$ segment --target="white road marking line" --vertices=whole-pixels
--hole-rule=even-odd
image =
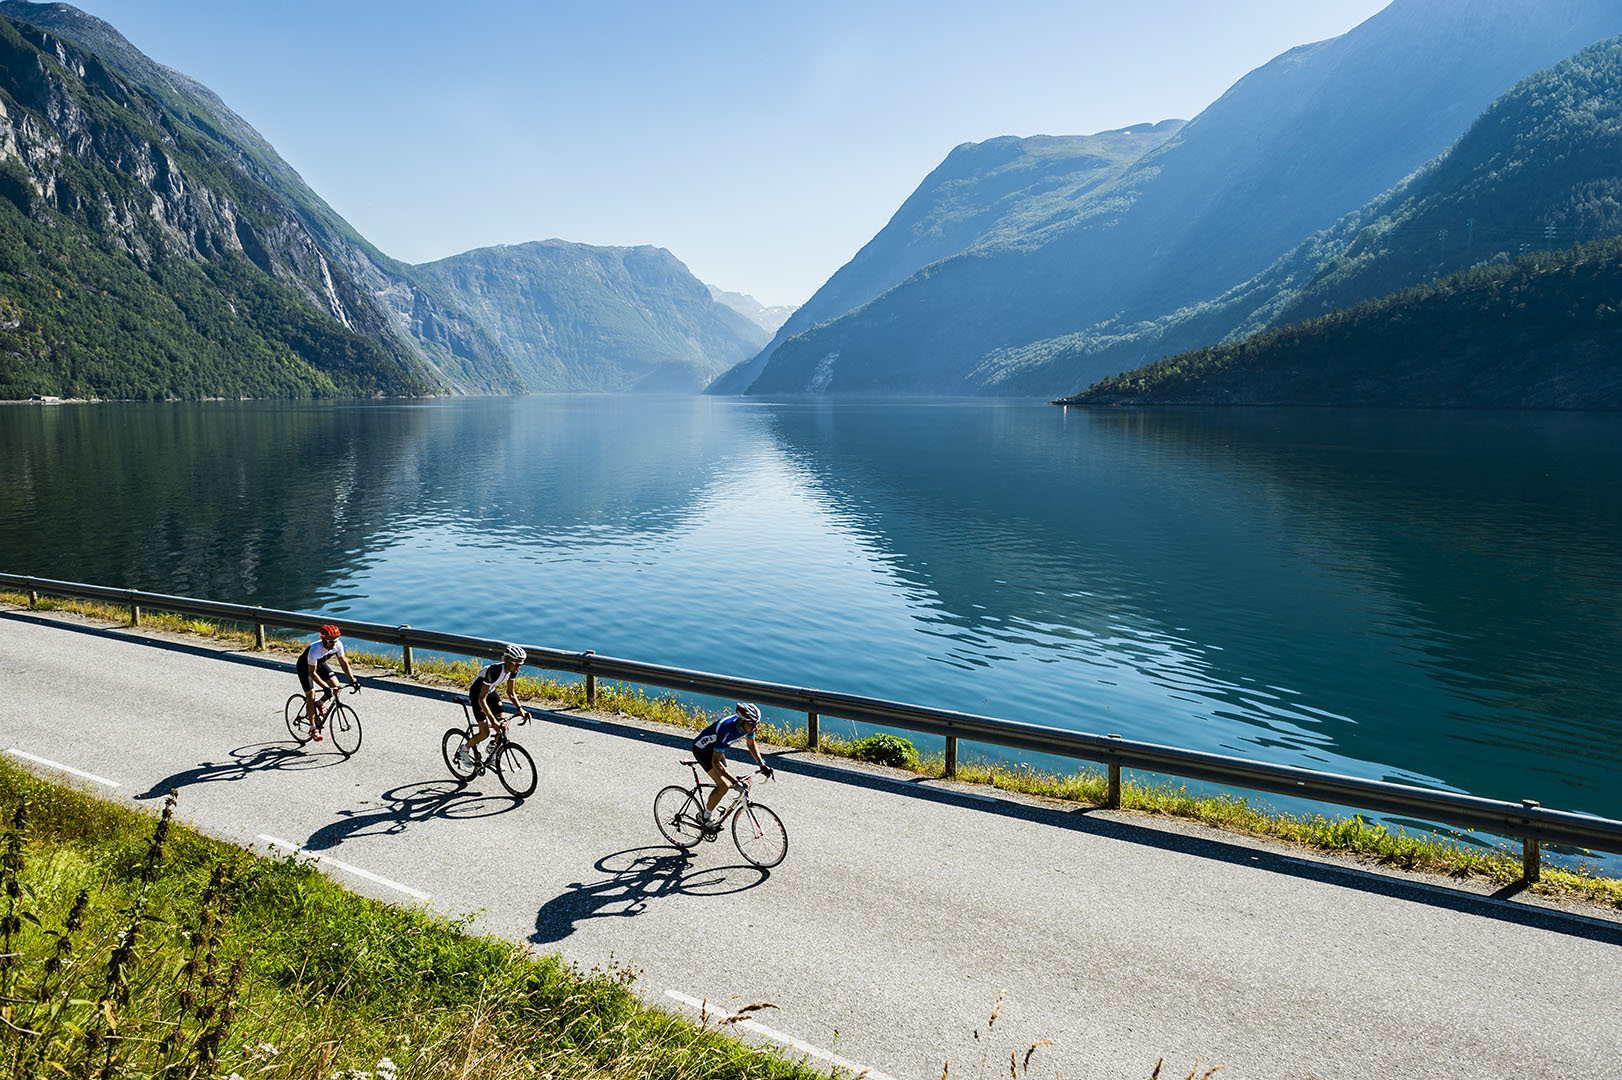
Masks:
[[[30,754],[15,748],[10,748],[7,752],[11,754],[53,769],[77,776],[114,788],[120,787],[120,783],[99,776]]]
[[[285,849],[296,855],[302,855],[306,857],[403,893],[415,899],[424,900],[429,898],[427,894],[392,881],[388,879],[321,854],[306,851],[299,845],[260,833],[257,838],[274,847]]]
[[[749,1030],[764,1037],[788,1046],[809,1056],[825,1061],[838,1068],[846,1070],[853,1076],[865,1073],[865,1080],[895,1080],[895,1078],[804,1042],[794,1037],[775,1030],[752,1020],[743,1020],[733,1026]],[[699,1010],[719,1014],[725,1017],[725,1013],[701,1000],[668,988],[665,992],[668,997]]]

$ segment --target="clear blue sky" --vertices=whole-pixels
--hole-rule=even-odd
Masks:
[[[77,6],[110,22],[148,55],[205,83],[260,131],[331,205],[388,255],[419,263],[481,246],[557,237],[586,244],[666,246],[704,281],[772,303],[801,303],[883,225],[917,184],[956,144],[1004,135],[1077,134],[1196,114],[1244,74],[1292,46],[1340,35],[1387,4],[1385,0],[1140,0],[1133,4],[1053,0],[822,0],[816,4],[770,0],[476,0],[430,4],[412,0],[84,0]]]

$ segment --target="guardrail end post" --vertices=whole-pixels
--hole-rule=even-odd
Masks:
[[[1527,884],[1535,883],[1541,879],[1541,844],[1536,838],[1523,838],[1523,881]],[[1536,808],[1541,805],[1538,801],[1527,799],[1522,799],[1523,806],[1529,808]]]
[[[807,743],[808,749],[816,749],[819,742],[819,714],[815,712],[808,712],[807,737]]]
[[[596,676],[592,673],[588,672],[586,675],[586,706],[589,708],[596,708]],[[594,650],[586,650],[583,656],[588,657],[595,655]]]
[[[945,766],[944,775],[948,778],[953,778],[957,775],[958,767],[958,738],[954,736],[947,736],[945,751]]]
[[[255,649],[262,652],[266,650],[266,631],[265,624],[256,622],[254,625],[255,641]]]
[[[1108,767],[1108,791],[1105,807],[1113,810],[1121,807],[1121,765],[1112,763]],[[1113,739],[1120,739],[1121,735],[1111,733],[1107,737]]]
[[[403,675],[410,678],[414,673],[413,649],[409,643],[402,643]],[[409,624],[400,624],[401,631],[410,630]]]

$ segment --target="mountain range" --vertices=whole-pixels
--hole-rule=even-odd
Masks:
[[[1612,0],[1398,0],[1342,37],[1293,49],[1249,74],[1201,114],[1053,214],[1039,203],[1023,215],[1020,195],[1001,209],[1010,227],[963,238],[964,247],[922,266],[870,298],[829,288],[845,274],[858,277],[860,255],[801,310],[761,355],[715,385],[755,393],[1056,395],[1162,355],[1154,325],[1177,312],[1197,309],[1247,282],[1345,216],[1362,210],[1448,148],[1484,110],[1520,80],[1622,30],[1622,4]],[[914,196],[930,198],[930,180]]]
[[[519,329],[533,309],[497,310],[486,289],[477,317],[463,306],[454,259],[419,268],[385,256],[328,206],[250,125],[201,84],[146,57],[109,25],[68,5],[0,0],[0,312],[0,400],[37,394],[126,398],[492,393],[591,388],[699,388],[717,372],[757,349],[768,333],[721,304],[667,252],[570,247],[576,259],[620,266],[615,275],[588,274],[509,283],[514,298],[555,286],[554,308],[602,312],[606,324],[590,332],[553,325],[551,340],[524,343]],[[639,377],[619,354],[604,357],[567,350],[610,342],[641,349],[624,315],[627,304],[650,310],[647,365]],[[471,252],[461,258],[468,267],[496,257]],[[550,382],[546,370],[569,376]]]

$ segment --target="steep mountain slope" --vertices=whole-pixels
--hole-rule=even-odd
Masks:
[[[726,394],[745,392],[783,341],[863,305],[926,266],[978,246],[1005,243],[1027,231],[1064,219],[1079,199],[1123,173],[1136,160],[1165,142],[1184,126],[1179,119],[1080,136],[1006,137],[958,146],[923,181],[882,230],[787,320],[757,357],[718,379],[709,392]]]
[[[749,390],[754,393],[1054,393],[1067,385],[1034,386],[1008,358],[1021,345],[1085,331],[1108,319],[1131,325],[1219,295],[1253,276],[1311,235],[1378,196],[1447,147],[1488,104],[1520,79],[1622,29],[1622,0],[1400,0],[1342,37],[1293,50],[1253,72],[1162,146],[1077,204],[1071,215],[925,267],[865,306],[781,343]]]
[[[1622,232],[1622,39],[1611,38],[1526,79],[1492,105],[1449,151],[1383,196],[1315,236],[1256,277],[1215,300],[1186,308],[1153,322],[1128,325],[1105,324],[1091,332],[1009,351],[1007,363],[1029,385],[1077,385],[1114,372],[1120,359],[1148,352],[1176,353],[1322,314],[1483,263],[1509,261],[1528,250],[1603,240]]]
[[[654,247],[606,248],[552,240],[474,250],[416,268],[479,321],[512,359],[527,387],[534,391],[699,391],[718,374],[756,352],[769,336],[764,329],[712,298],[709,290],[666,250]]]
[[[95,255],[63,292],[123,292],[123,304],[84,303],[74,317],[93,320],[87,331],[106,345],[140,333],[158,309],[141,318],[124,317],[143,275],[155,282],[187,313],[153,350],[154,359],[121,390],[89,385],[83,371],[57,356],[60,377],[99,393],[123,393],[138,385],[150,394],[230,392],[215,361],[201,384],[162,377],[164,364],[192,364],[198,344],[185,335],[186,325],[221,334],[249,298],[275,309],[304,311],[318,337],[344,333],[387,359],[402,374],[373,381],[375,390],[509,392],[520,388],[516,373],[487,335],[405,267],[376,251],[316,196],[262,138],[204,86],[145,57],[108,25],[67,5],[3,1],[11,60],[0,77],[8,112],[3,140],[11,184],[33,189],[39,200],[20,195],[10,204],[59,240],[63,224]],[[11,272],[49,280],[61,267],[23,262]],[[13,248],[41,258],[53,243],[37,239]],[[236,391],[270,392],[257,381]],[[205,308],[228,316],[191,315]],[[119,364],[99,368],[102,380]],[[40,315],[55,327],[59,315]],[[45,326],[46,337],[66,333]]]
[[[1060,404],[1348,405],[1353,406],[1622,409],[1622,238],[1559,252],[1537,252],[1507,264],[1487,264],[1356,306],[1231,343],[1180,355],[1103,381]]]

